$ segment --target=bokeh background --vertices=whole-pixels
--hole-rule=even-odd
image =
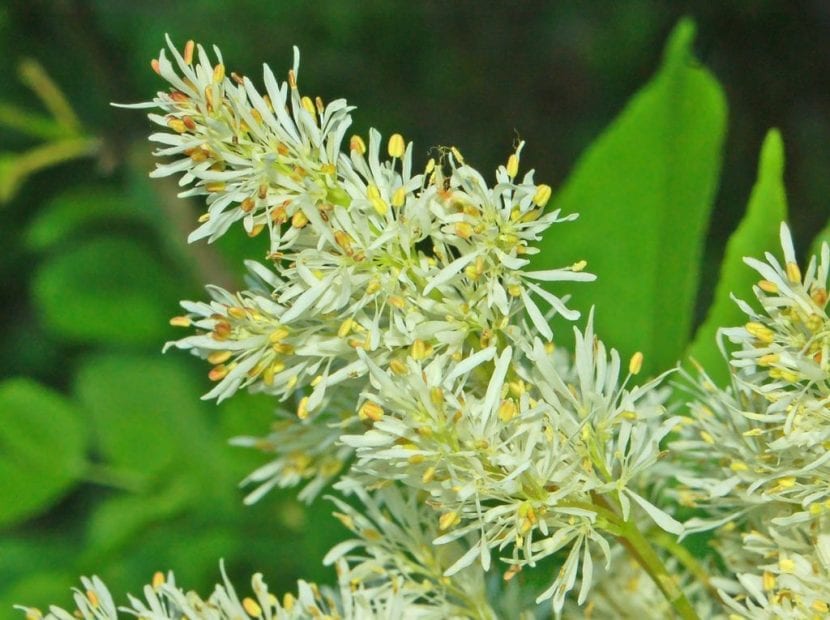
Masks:
[[[253,507],[243,507],[237,482],[266,457],[225,445],[231,435],[266,433],[272,404],[258,397],[240,397],[218,407],[198,400],[208,386],[203,365],[180,353],[160,354],[161,343],[178,335],[166,324],[181,298],[199,297],[204,282],[238,283],[242,256],[259,256],[262,247],[238,233],[213,246],[187,246],[184,240],[198,213],[196,206],[177,199],[175,182],[150,181],[149,123],[141,112],[112,108],[109,103],[147,101],[163,84],[148,66],[168,33],[181,46],[188,38],[221,46],[229,70],[257,76],[264,60],[282,75],[292,62],[291,45],[302,48],[300,80],[304,92],[355,103],[355,131],[402,132],[425,162],[431,145],[456,144],[471,163],[486,171],[503,162],[517,136],[527,140],[523,160],[557,190],[578,157],[657,68],[666,36],[684,14],[696,20],[696,57],[713,72],[725,90],[730,112],[723,168],[706,251],[699,305],[703,317],[726,240],[742,215],[755,176],[758,150],[768,127],[780,127],[786,144],[788,200],[795,237],[805,246],[830,215],[830,3],[822,1],[662,2],[552,2],[244,1],[7,0],[0,5],[0,52],[5,61],[0,94],[0,353],[0,618],[14,602],[67,604],[78,575],[98,573],[117,591],[138,591],[156,570],[176,569],[180,584],[207,592],[218,577],[219,557],[240,584],[259,569],[277,591],[291,588],[298,576],[331,582],[331,573],[319,564],[324,553],[343,533],[322,501],[309,508],[295,503],[290,493],[273,493]]]

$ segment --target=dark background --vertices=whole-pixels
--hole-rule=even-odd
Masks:
[[[76,393],[75,367],[90,355],[135,346],[69,338],[49,325],[31,294],[32,280],[45,259],[20,242],[43,207],[67,190],[91,184],[130,194],[137,203],[163,205],[151,212],[155,223],[136,227],[128,222],[97,222],[94,235],[135,236],[157,246],[177,278],[176,297],[197,296],[204,280],[234,281],[240,244],[189,250],[180,244],[190,224],[181,220],[190,208],[171,199],[171,189],[147,188],[149,125],[141,112],[113,108],[108,103],[147,101],[163,84],[148,66],[169,33],[180,48],[188,38],[221,47],[228,69],[258,77],[263,60],[280,76],[292,65],[292,44],[301,48],[300,86],[305,94],[347,99],[356,106],[356,132],[375,126],[385,135],[397,131],[416,143],[416,161],[424,162],[431,145],[456,145],[481,171],[490,171],[505,159],[517,135],[528,141],[522,161],[537,169],[537,179],[556,187],[562,183],[581,151],[598,135],[657,67],[665,38],[681,16],[690,15],[697,22],[697,55],[723,85],[729,105],[729,126],[720,185],[707,244],[699,308],[706,308],[726,240],[741,216],[755,177],[758,150],[768,127],[780,127],[785,140],[791,225],[802,247],[828,222],[830,196],[830,3],[824,1],[658,2],[433,2],[363,1],[281,2],[36,1],[10,1],[0,4],[0,52],[4,61],[0,100],[39,110],[38,102],[15,75],[18,62],[27,57],[38,60],[64,93],[89,132],[103,140],[98,156],[43,170],[27,180],[13,200],[0,208],[0,305],[0,378],[26,374],[67,393]],[[248,560],[230,560],[232,572],[259,569],[287,583],[319,563],[319,550],[306,560],[286,558],[280,535],[303,509],[292,504],[294,518],[266,523],[288,500],[268,499],[272,507],[247,509],[247,517],[229,516],[225,526],[247,528],[241,547],[257,548]],[[0,530],[0,541],[27,540],[43,533],[79,532],[105,492],[89,481],[38,518]],[[137,553],[134,542],[108,554],[103,567],[66,559],[67,572],[96,570],[135,592],[153,561],[125,569],[119,558]],[[23,134],[0,128],[0,152],[22,152],[34,143]],[[188,563],[192,548],[157,556],[157,568]],[[42,569],[20,565],[18,571],[0,564],[7,584]],[[205,587],[217,576],[214,568],[195,573],[193,586]],[[164,331],[155,347],[144,343],[135,350],[152,357],[168,334]],[[325,525],[326,505],[305,516]],[[267,544],[260,544],[270,525],[279,533]],[[224,439],[227,427],[213,429]],[[177,527],[191,527],[185,518]]]

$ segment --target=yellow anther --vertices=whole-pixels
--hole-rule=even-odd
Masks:
[[[306,215],[302,211],[298,211],[294,213],[291,219],[291,223],[294,228],[300,229],[304,227],[308,224],[308,219]]]
[[[780,571],[784,573],[789,573],[793,572],[795,568],[795,564],[793,560],[786,558],[782,558],[778,561]]]
[[[183,133],[187,131],[187,128],[183,120],[177,118],[173,118],[167,121],[167,126],[172,129],[178,133]]]
[[[552,192],[551,186],[544,184],[540,184],[537,189],[532,199],[533,203],[540,207],[544,207],[550,199]]]
[[[701,438],[703,439],[705,443],[712,445],[714,445],[715,441],[713,437],[708,432],[704,431],[700,431]]]
[[[454,146],[450,148],[450,150],[455,159],[461,164],[464,164],[464,159],[462,155],[458,149]]]
[[[202,213],[197,219],[198,223],[203,223],[208,222],[211,218],[210,213]]]
[[[425,175],[429,175],[430,174],[434,171],[436,164],[434,158],[430,158],[427,163],[425,169]]]
[[[211,364],[216,365],[223,364],[230,359],[232,355],[232,351],[216,351],[207,356],[207,361]]]
[[[379,421],[384,416],[384,411],[381,406],[371,401],[366,401],[360,408],[358,411],[358,417],[362,420],[371,420],[375,422]]]
[[[425,470],[422,476],[421,480],[423,484],[427,484],[433,480],[436,473],[436,469],[433,465]]]
[[[778,293],[779,289],[777,285],[773,282],[768,280],[760,280],[758,283],[759,288],[765,292],[772,294]]]
[[[195,47],[195,42],[192,40],[188,40],[184,47],[183,57],[185,64],[190,65],[192,64],[194,51]]]
[[[300,401],[297,408],[297,417],[302,420],[305,420],[308,416],[309,412],[308,409],[308,405],[309,397],[305,395]]]
[[[310,114],[312,118],[316,120],[316,109],[314,104],[312,100],[308,97],[304,95],[301,100],[302,107]]]
[[[217,181],[215,182],[206,183],[205,187],[207,191],[212,193],[219,192],[223,191],[226,186],[225,182]]]
[[[430,399],[433,404],[437,406],[443,404],[444,400],[444,390],[440,387],[436,386],[431,388],[430,393]]]
[[[512,399],[506,399],[501,402],[498,411],[498,416],[502,422],[506,423],[513,419],[517,415],[518,411],[516,404]]]
[[[830,606],[825,602],[821,600],[816,600],[811,604],[812,609],[817,612],[826,614],[830,610]]]
[[[214,67],[213,75],[213,79],[214,83],[219,83],[223,81],[225,77],[225,69],[224,65],[220,63]]]
[[[36,608],[28,608],[26,611],[25,620],[42,620],[43,616],[42,612]]]
[[[245,308],[236,306],[229,306],[227,309],[227,314],[231,317],[237,319],[242,319],[247,318],[248,314]]]
[[[587,261],[585,260],[580,260],[575,263],[570,267],[571,271],[576,272],[580,272],[584,270],[587,265]]]
[[[160,571],[156,571],[153,576],[151,584],[153,589],[157,589],[161,587],[165,582],[165,578],[164,574]]]
[[[747,464],[741,461],[733,461],[730,465],[730,469],[735,472],[740,472],[750,470]]]
[[[325,106],[323,101],[321,97],[317,96],[316,96],[314,100],[314,102],[316,109],[318,113],[322,118],[322,114],[323,116],[325,110]]]
[[[633,375],[637,375],[641,371],[643,362],[643,353],[638,351],[633,354],[630,360],[629,365],[629,373]]]
[[[392,199],[392,205],[397,208],[402,207],[405,203],[406,196],[406,192],[404,188],[400,186],[394,193]]]
[[[401,360],[396,358],[389,361],[389,366],[393,373],[399,376],[404,376],[408,374],[409,370],[406,364]]]
[[[520,297],[522,293],[522,286],[518,284],[508,285],[507,290],[508,294],[513,297]]]
[[[169,325],[176,327],[190,327],[191,323],[191,319],[186,316],[178,316],[172,317],[169,321]]]
[[[368,284],[366,290],[366,294],[371,295],[376,293],[381,289],[381,285],[380,281],[376,279],[372,279]]]
[[[334,233],[334,237],[336,244],[341,247],[348,255],[351,251],[352,238],[344,231],[340,230],[336,230]]]
[[[364,141],[361,137],[357,135],[353,135],[350,139],[350,150],[355,151],[360,155],[364,155],[366,152],[366,146]]]
[[[401,134],[396,133],[389,137],[388,148],[388,152],[391,157],[396,158],[402,158],[405,152],[405,142]]]
[[[240,209],[246,213],[250,213],[254,209],[255,205],[255,201],[250,197],[243,200],[240,204]]]
[[[757,322],[749,322],[744,326],[748,333],[763,343],[770,344],[774,339],[774,332],[770,329],[762,324]]]
[[[777,487],[784,489],[792,488],[796,483],[796,477],[791,476],[781,478],[777,482]]]
[[[507,173],[511,179],[515,178],[518,173],[519,161],[518,156],[514,153],[509,156],[506,167]]]
[[[283,327],[278,327],[269,334],[269,341],[272,345],[278,343],[288,336],[290,332],[287,328]]]
[[[801,273],[799,268],[797,264],[793,262],[788,262],[786,265],[786,270],[787,276],[790,282],[794,284],[797,284],[801,282]]]
[[[96,608],[99,607],[100,603],[99,599],[96,593],[92,590],[87,590],[85,594],[92,607]]]
[[[429,357],[432,353],[433,348],[432,345],[420,339],[416,339],[411,346],[411,355],[414,360],[423,360]]]
[[[455,511],[451,511],[441,515],[439,519],[439,530],[444,531],[460,523],[461,519],[459,515]]]
[[[758,358],[758,364],[762,366],[770,366],[776,364],[780,358],[778,354],[766,354]]]
[[[401,310],[405,308],[406,304],[405,300],[403,297],[396,295],[390,295],[388,298],[388,303],[394,307]]]
[[[208,376],[211,381],[219,381],[226,377],[232,367],[229,365],[220,364],[215,366],[209,371]]]
[[[343,338],[347,336],[351,332],[354,322],[352,318],[346,318],[341,324],[339,328],[337,333],[338,337]]]
[[[254,225],[251,230],[247,232],[248,236],[252,238],[257,236],[265,229],[265,224],[261,223]]]
[[[297,82],[296,75],[293,69],[288,71],[288,82],[291,89],[296,89],[297,87]]]
[[[253,618],[258,618],[262,617],[262,610],[259,604],[250,597],[245,597],[242,602],[242,605],[247,614]]]
[[[310,387],[315,387],[320,384],[323,379],[323,375],[318,374],[310,383]]]
[[[473,235],[474,231],[473,226],[469,223],[465,221],[461,221],[456,223],[454,227],[455,234],[460,237],[464,239],[469,239]]]
[[[828,300],[828,294],[825,288],[817,287],[819,288],[813,288],[810,293],[810,296],[813,300],[819,307],[824,308]]]
[[[155,59],[152,59],[150,63],[151,67],[156,74],[161,75],[160,66],[159,60],[154,58]]]

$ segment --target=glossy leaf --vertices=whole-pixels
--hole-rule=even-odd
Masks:
[[[772,129],[767,135],[762,146],[756,182],[752,190],[746,213],[739,225],[728,241],[713,302],[703,323],[698,330],[687,354],[701,364],[713,380],[724,385],[728,379],[728,365],[719,352],[716,342],[716,333],[719,328],[739,325],[747,320],[731,298],[731,294],[750,303],[755,302],[751,286],[759,280],[759,275],[742,261],[746,256],[762,258],[765,251],[774,251],[779,245],[779,230],[781,221],[787,220],[787,204],[784,183],[784,150],[780,132]]]
[[[78,399],[90,417],[90,426],[94,431],[98,449],[110,466],[149,476],[157,474],[194,447],[194,440],[204,435],[204,427],[201,418],[205,410],[198,398],[200,389],[194,378],[177,359],[154,356],[103,355],[90,359],[79,370],[73,387]]]
[[[44,321],[53,332],[71,341],[102,343],[110,346],[122,344],[159,346],[169,332],[168,321],[170,315],[176,311],[176,291],[173,277],[157,259],[140,244],[124,239],[108,238],[93,241],[53,257],[37,273],[34,284],[34,294]]]
[[[39,513],[61,498],[81,478],[85,465],[85,433],[81,417],[70,402],[60,395],[28,379],[11,379],[0,384],[0,525],[9,524]]]
[[[51,200],[39,213],[26,232],[25,242],[32,250],[44,250],[59,242],[77,237],[85,228],[108,221],[148,220],[144,211],[133,208],[132,202],[124,197],[120,192],[103,187],[82,187],[61,193]]]
[[[722,90],[710,73],[696,63],[691,50],[695,29],[690,21],[682,21],[671,35],[660,71],[633,99],[615,121],[583,155],[551,207],[581,214],[578,222],[554,226],[544,240],[535,264],[539,269],[572,264],[581,259],[588,260],[588,270],[598,275],[597,282],[570,288],[576,293],[571,305],[585,312],[595,304],[598,335],[627,356],[643,350],[648,372],[669,367],[680,358],[689,338],[704,238],[719,174],[727,111]],[[566,340],[569,330],[558,324],[555,337]]]

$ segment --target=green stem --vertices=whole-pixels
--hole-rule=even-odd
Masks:
[[[610,521],[613,527],[609,529],[646,572],[661,591],[678,616],[684,620],[699,620],[693,607],[677,584],[652,546],[639,529],[633,519],[623,521],[605,497],[597,494],[591,494],[598,513]]]
[[[698,616],[690,603],[648,541],[633,521],[629,520],[622,524],[622,534],[621,539],[625,545],[633,554],[642,567],[650,576],[672,606],[677,615],[684,620],[698,620]]]
[[[721,597],[716,587],[711,583],[709,575],[707,571],[697,560],[686,547],[681,544],[674,538],[666,532],[661,531],[653,533],[649,533],[649,537],[653,540],[655,544],[668,552],[682,564],[706,589],[715,600],[721,601]]]
[[[142,485],[140,479],[135,475],[129,472],[120,471],[108,465],[99,463],[87,463],[86,467],[83,474],[83,478],[86,482],[133,493],[142,491]]]

